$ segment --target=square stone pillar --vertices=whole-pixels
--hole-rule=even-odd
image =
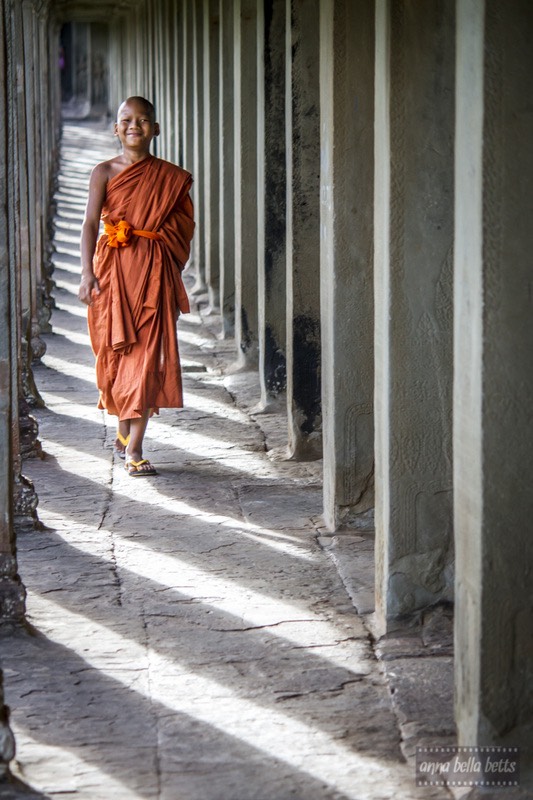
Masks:
[[[257,4],[256,0],[235,0],[234,7],[234,166],[235,274],[235,336],[238,355],[234,369],[251,368],[257,366],[258,350],[257,252]]]
[[[196,277],[195,283],[191,291],[192,294],[203,294],[206,290],[206,271],[205,222],[205,189],[203,177],[205,168],[204,159],[204,87],[203,80],[204,58],[203,53],[204,37],[203,22],[204,8],[202,0],[193,0],[192,7],[192,40],[188,45],[192,47],[193,59],[193,115],[191,124],[193,144],[193,166],[192,171],[194,180],[192,192],[195,216],[195,233],[193,239],[192,246]]]
[[[375,318],[376,598],[377,626],[383,633],[394,619],[453,597],[452,468],[452,300],[454,79],[454,6],[452,2],[430,3],[420,0],[378,0],[376,7],[375,166]]]
[[[183,146],[182,129],[183,123],[182,112],[183,108],[182,97],[182,65],[181,54],[183,46],[182,3],[177,0],[170,0],[170,16],[169,25],[170,31],[168,71],[171,89],[169,99],[175,114],[175,119],[171,136],[171,160],[181,166],[183,162]]]
[[[320,372],[321,350],[320,323],[320,104],[319,81],[319,0],[287,0],[286,45],[286,148],[287,176],[287,378],[288,446],[289,457],[302,460],[320,458],[322,454],[321,415],[321,376]]]
[[[193,103],[194,89],[194,52],[193,39],[194,35],[193,18],[193,0],[184,0],[180,6],[181,12],[182,34],[181,40],[182,72],[182,111],[183,161],[182,166],[190,172],[194,170],[194,107]]]
[[[13,526],[14,510],[15,475],[20,476],[20,463],[18,401],[20,348],[18,266],[16,240],[16,214],[19,191],[16,159],[18,155],[15,120],[17,87],[16,39],[12,28],[14,9],[4,3],[0,12],[0,71],[6,77],[0,96],[0,114],[6,122],[0,133],[0,386],[0,621],[22,621],[24,614],[25,592],[17,573],[15,534]],[[4,708],[0,699],[0,712]]]
[[[373,507],[374,428],[373,423],[373,224],[374,5],[368,0],[321,0],[320,15],[321,205],[321,252],[320,275],[321,297],[323,448],[324,466],[324,519],[331,531],[344,524],[356,524],[359,516]]]
[[[258,278],[259,370],[261,392],[260,409],[267,411],[286,388],[286,165],[285,138],[285,31],[286,19],[285,0],[265,0],[258,4],[258,191]]]
[[[457,61],[455,292],[454,454],[456,577],[455,651],[456,655],[456,716],[460,744],[488,745],[506,740],[510,745],[532,744],[521,731],[533,723],[533,584],[532,580],[533,546],[531,531],[533,516],[533,428],[532,419],[533,373],[532,253],[533,249],[533,120],[530,110],[533,103],[533,5],[526,0],[509,3],[458,0]]]
[[[166,13],[166,0],[160,0],[157,9],[151,8],[151,36],[149,36],[149,54],[153,63],[153,90],[149,99],[153,102],[156,108],[156,114],[161,126],[160,137],[156,137],[152,144],[154,154],[162,158],[168,158],[168,137],[169,125],[166,99],[168,87],[164,79],[164,66],[166,59],[166,50],[165,33],[168,29],[168,24],[164,17]]]
[[[204,87],[204,150],[203,173],[205,204],[204,229],[205,247],[205,266],[209,303],[208,311],[212,313],[220,309],[220,244],[219,240],[220,226],[219,215],[220,211],[219,194],[220,185],[219,174],[219,59],[220,23],[219,0],[204,0],[204,34],[203,51],[204,63],[203,67]]]
[[[182,0],[180,8],[181,34],[180,38],[181,52],[181,118],[182,166],[190,172],[194,172],[194,51],[193,0]],[[189,261],[190,266],[195,265],[197,250],[192,246]],[[196,189],[192,193],[193,200],[196,204]],[[200,235],[200,231],[195,229],[195,238]],[[198,182],[198,176],[193,175],[194,180]]]
[[[235,192],[234,163],[235,150],[234,139],[234,4],[219,0],[220,31],[219,54],[219,223],[220,304],[222,327],[221,338],[232,337],[235,329],[235,227],[233,215],[226,210],[233,209]]]

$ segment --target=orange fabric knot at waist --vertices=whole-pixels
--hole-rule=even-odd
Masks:
[[[121,220],[115,225],[108,223],[104,223],[104,231],[108,237],[107,246],[116,248],[125,247],[131,244],[131,237],[134,235],[152,239],[159,239],[163,238],[156,232],[133,229],[131,225],[125,220]]]

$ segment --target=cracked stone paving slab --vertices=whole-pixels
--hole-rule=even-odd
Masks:
[[[274,425],[259,425],[255,414],[234,402],[233,390],[247,379],[238,375],[229,384],[222,370],[231,350],[214,336],[206,318],[196,310],[179,321],[186,409],[164,411],[148,425],[147,453],[161,472],[157,478],[132,480],[113,451],[114,422],[97,409],[92,358],[83,310],[77,303],[76,246],[64,239],[79,230],[81,207],[56,231],[54,333],[46,336],[48,351],[34,372],[47,407],[37,412],[45,458],[26,462],[25,471],[37,486],[43,528],[19,535],[19,569],[28,591],[28,627],[3,635],[0,650],[6,697],[17,742],[17,775],[43,797],[85,800],[270,800],[403,800],[450,797],[446,791],[416,789],[413,769],[402,754],[399,727],[385,678],[364,625],[334,564],[320,544],[316,520],[321,510],[320,467],[269,457],[277,433]],[[106,156],[107,134],[66,126],[63,146],[88,145],[83,169],[60,180],[59,191],[71,184],[83,190],[91,164]],[[63,194],[58,200],[60,214],[69,200]]]

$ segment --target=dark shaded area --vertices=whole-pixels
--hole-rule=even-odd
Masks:
[[[293,353],[294,363],[298,366],[294,376],[294,399],[297,406],[304,416],[304,420],[300,427],[303,433],[310,434],[319,428],[318,419],[321,414],[321,378],[320,361],[321,357],[320,336],[320,322],[310,317],[302,315],[295,318],[293,324]]]
[[[287,377],[285,354],[281,350],[274,337],[271,328],[267,325],[265,329],[265,372],[267,389],[275,395],[285,390]]]

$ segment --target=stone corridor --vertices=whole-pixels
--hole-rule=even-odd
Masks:
[[[108,130],[65,125],[57,203],[53,333],[47,336],[47,352],[35,375],[46,406],[38,415],[45,459],[27,462],[25,470],[39,489],[41,529],[20,534],[18,544],[19,569],[27,591],[27,628],[3,637],[2,652],[5,697],[17,743],[17,776],[41,796],[85,800],[181,800],[394,799],[450,797],[436,789],[415,789],[413,761],[405,761],[408,713],[393,706],[387,679],[394,687],[394,670],[386,671],[377,659],[367,625],[351,600],[370,611],[372,592],[361,577],[371,538],[357,537],[361,550],[360,574],[351,598],[336,566],[342,559],[342,545],[321,531],[320,463],[294,463],[283,459],[284,421],[279,415],[254,415],[255,377],[250,373],[224,374],[233,354],[232,345],[216,338],[200,303],[179,324],[185,384],[185,410],[165,410],[148,425],[148,454],[161,472],[157,478],[134,481],[113,453],[114,425],[95,408],[96,395],[84,307],[77,301],[79,230],[90,166],[108,155],[113,143]],[[453,730],[451,702],[451,657],[433,659],[431,684],[442,742]],[[418,735],[428,732],[427,719],[413,723]],[[437,682],[446,673],[443,690]]]

